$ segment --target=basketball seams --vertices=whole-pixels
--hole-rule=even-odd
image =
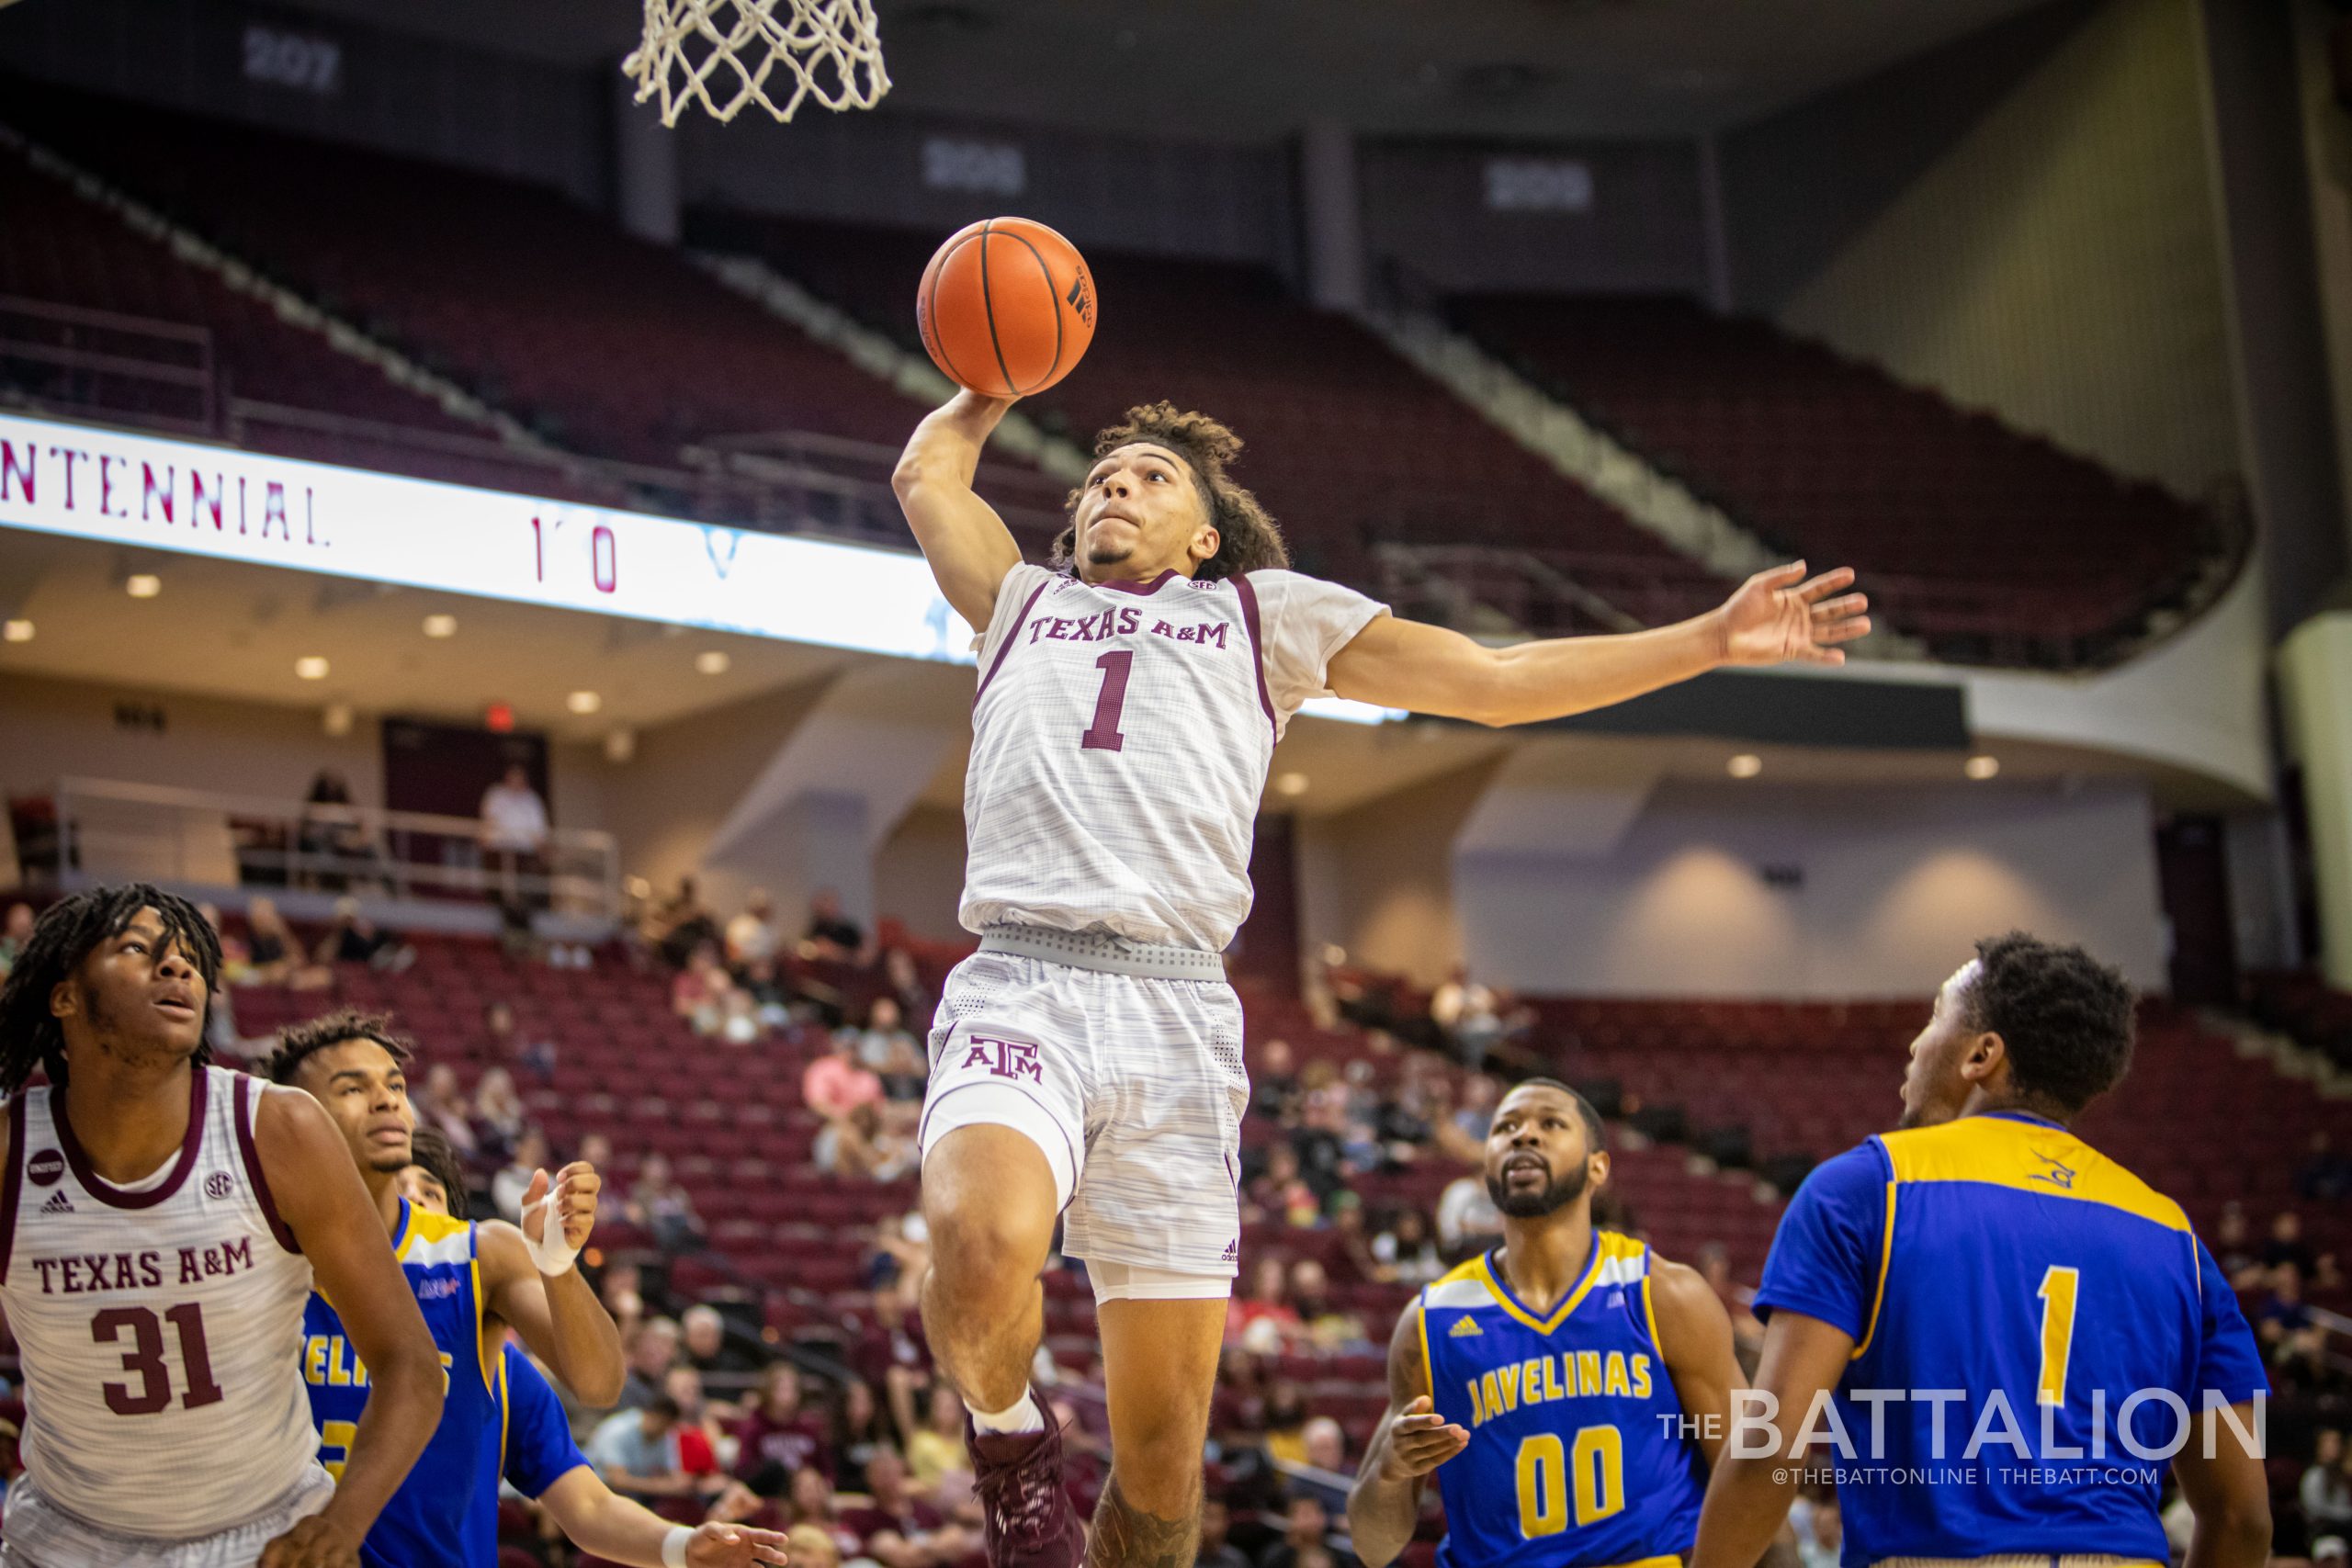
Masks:
[[[927,294],[924,311],[926,346],[932,349],[952,380],[962,384],[965,378],[955,369],[952,354],[947,350],[945,335],[940,331],[936,299],[941,281],[945,276],[955,254],[978,236],[967,234],[954,239],[927,270]]]
[[[1006,396],[1018,396],[1019,392],[1004,358],[994,315],[992,295],[989,280],[989,247],[988,242],[991,234],[993,220],[983,223],[978,238],[980,248],[980,288],[983,314],[988,323],[991,345],[994,350]]]
[[[1034,243],[1023,235],[1009,233],[1004,236],[1020,243],[1036,263],[1052,305],[1052,312],[1056,332],[1055,357],[1035,386],[1042,386],[1052,382],[1060,365],[1064,341],[1063,302],[1050,266]],[[990,320],[992,334],[994,330],[993,310],[990,304]],[[1005,384],[1010,388],[1012,383],[1008,372]]]

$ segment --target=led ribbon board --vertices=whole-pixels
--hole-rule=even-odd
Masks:
[[[221,446],[0,414],[0,525],[127,546],[905,658],[972,663],[971,633],[940,594],[920,556],[696,523],[264,455]],[[1321,699],[1306,713],[1374,724],[1390,716],[1363,705]]]

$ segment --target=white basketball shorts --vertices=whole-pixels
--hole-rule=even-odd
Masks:
[[[1225,980],[1117,974],[986,946],[950,973],[930,1037],[931,1071],[921,1138],[925,1158],[950,1132],[973,1123],[1009,1126],[1036,1143],[1053,1170],[1064,1219],[1064,1252],[1087,1260],[1100,1296],[1204,1297],[1228,1294],[1238,1269],[1240,1125],[1249,1100],[1238,998]]]
[[[212,1536],[176,1541],[122,1534],[75,1515],[39,1491],[26,1475],[10,1484],[6,1497],[6,1544],[0,1544],[0,1564],[7,1568],[253,1568],[265,1546],[303,1518],[321,1511],[334,1496],[334,1483],[323,1469],[312,1463],[291,1491],[249,1522]]]

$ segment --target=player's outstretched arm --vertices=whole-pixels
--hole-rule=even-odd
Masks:
[[[951,605],[974,629],[985,631],[992,616],[999,588],[1021,558],[1018,545],[999,514],[972,490],[983,445],[1014,400],[990,398],[965,389],[918,424],[893,473],[893,489],[942,592]]]
[[[530,1352],[558,1375],[584,1405],[607,1409],[619,1399],[627,1373],[618,1328],[574,1263],[592,1231],[602,1179],[591,1164],[577,1161],[560,1169],[551,1185],[545,1172],[537,1173],[526,1195],[524,1214],[528,1232],[502,1221],[482,1222],[478,1227],[478,1248],[485,1303],[492,1314],[514,1328]],[[545,1227],[560,1221],[559,1231],[551,1236]]]
[[[1729,1428],[1732,1391],[1742,1384],[1728,1314],[1702,1274],[1690,1267],[1657,1258],[1653,1253],[1650,1289],[1660,1349],[1685,1416],[1696,1423],[1694,1442],[1711,1471],[1719,1462]]]
[[[1493,649],[1450,630],[1389,616],[1376,617],[1330,660],[1329,680],[1337,694],[1379,705],[1498,726],[1534,722],[1605,707],[1718,668],[1801,661],[1836,666],[1846,659],[1842,647],[1870,631],[1865,595],[1842,592],[1855,581],[1851,569],[1839,569],[1806,581],[1803,561],[1753,575],[1718,609],[1679,624],[1636,633],[1537,640]]]
[[[339,1483],[326,1508],[267,1544],[259,1559],[260,1568],[333,1568],[356,1563],[359,1545],[436,1428],[443,1406],[444,1373],[435,1346],[341,1133],[316,1100],[300,1090],[265,1086],[254,1124],[256,1151],[278,1214],[312,1266],[317,1290],[335,1303],[350,1343],[368,1371],[369,1393]]]
[[[1688,1568],[1754,1568],[1776,1535],[1796,1495],[1804,1455],[1795,1450],[1816,1402],[1837,1386],[1847,1369],[1855,1342],[1851,1334],[1816,1319],[1783,1309],[1771,1314],[1758,1366],[1755,1388],[1767,1401],[1761,1409],[1743,1408],[1741,1415],[1764,1421],[1767,1431],[1743,1443],[1734,1442],[1717,1456],[1702,1512],[1697,1540]]]
[[[2236,1429],[2215,1410],[2200,1415],[2195,1438],[2174,1458],[2174,1471],[2194,1518],[2192,1540],[2183,1568],[2260,1568],[2268,1559],[2273,1532],[2267,1477],[2262,1459],[2237,1433],[2257,1433],[2253,1404],[2240,1404],[2231,1407]]]
[[[663,1546],[674,1526],[638,1503],[616,1493],[589,1467],[582,1464],[566,1472],[537,1498],[574,1546],[590,1555],[640,1568],[664,1568]],[[741,1524],[709,1522],[694,1530],[686,1542],[685,1560],[690,1568],[782,1568],[787,1562],[786,1537]]]
[[[1406,1309],[1393,1332],[1388,1359],[1390,1403],[1370,1442],[1349,1497],[1347,1512],[1353,1550],[1366,1568],[1384,1568],[1400,1554],[1415,1534],[1424,1479],[1440,1464],[1460,1453],[1469,1441],[1469,1433],[1434,1412],[1421,1338],[1421,1304],[1418,1300]]]

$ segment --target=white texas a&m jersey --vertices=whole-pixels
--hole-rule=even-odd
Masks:
[[[313,1274],[273,1209],[252,1133],[261,1081],[220,1067],[195,1066],[187,1135],[178,1154],[151,1180],[128,1189],[108,1185],[89,1165],[51,1088],[26,1088],[9,1102],[9,1151],[0,1198],[0,1301],[21,1348],[28,1417],[19,1451],[42,1496],[111,1532],[184,1540],[221,1533],[269,1513],[311,1480],[318,1445],[300,1369],[303,1313]]]
[[[967,875],[959,918],[969,931],[1011,921],[1068,931],[1104,930],[1132,941],[1220,951],[1228,944],[1252,903],[1248,866],[1257,811],[1276,740],[1302,703],[1325,692],[1329,660],[1386,608],[1353,591],[1284,570],[1204,582],[1167,572],[1151,583],[1099,583],[1023,564],[1008,573],[980,647],[972,752],[967,774]]]

